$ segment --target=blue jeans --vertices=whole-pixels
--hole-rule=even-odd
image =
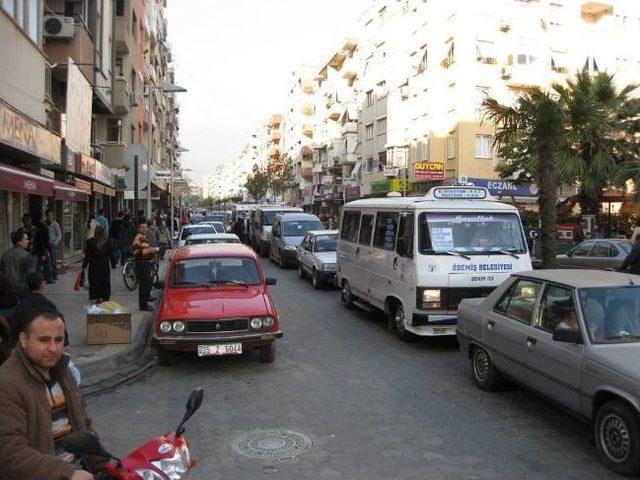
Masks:
[[[58,280],[57,279],[57,246],[51,245],[49,248],[49,257],[50,265],[51,279],[54,281]]]

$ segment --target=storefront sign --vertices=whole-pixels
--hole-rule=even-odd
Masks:
[[[390,179],[386,180],[375,182],[371,184],[371,193],[385,193],[391,191],[396,191],[401,192],[405,190],[405,181],[402,179]],[[409,192],[412,190],[413,184],[408,182],[406,185],[406,191]]]
[[[92,191],[92,184],[89,182],[81,180],[76,178],[75,180],[74,178],[74,183],[75,187],[81,190],[87,194],[87,195],[91,195]]]
[[[0,190],[4,190],[35,195],[48,196],[53,195],[53,189],[54,181],[50,179],[28,172],[8,166],[0,165]]]
[[[399,168],[394,166],[385,165],[383,169],[383,172],[385,176],[390,177],[395,177],[399,175]]]
[[[539,190],[536,184],[530,183],[516,183],[516,181],[508,179],[497,179],[468,178],[468,182],[476,186],[487,188],[491,195],[497,196],[504,192],[509,192],[515,197],[533,197],[537,196]]]
[[[88,195],[79,189],[74,187],[71,185],[65,184],[62,182],[57,182],[54,186],[54,196],[56,200],[63,200],[81,202],[88,202]]]
[[[76,172],[84,176],[91,178],[96,178],[96,160],[88,155],[79,152],[76,156]]]
[[[113,185],[112,172],[110,168],[103,163],[95,159],[95,172],[96,170],[95,179],[107,185]]]
[[[415,174],[415,180],[425,180],[436,181],[445,179],[445,166],[443,162],[417,162],[414,164]]]
[[[55,164],[61,164],[61,141],[59,137],[45,129],[33,123],[26,117],[14,111],[3,105],[0,105],[0,142],[29,153],[49,162]]]

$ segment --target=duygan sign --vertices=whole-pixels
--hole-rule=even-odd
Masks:
[[[0,105],[0,142],[37,156],[51,163],[57,164],[61,164],[61,141],[59,137],[45,129],[33,123],[21,114],[15,112],[4,105]]]
[[[415,176],[416,180],[445,180],[445,171],[443,162],[418,162],[414,164],[415,170]]]

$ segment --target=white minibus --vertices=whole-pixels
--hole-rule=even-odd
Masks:
[[[388,327],[405,341],[413,335],[426,336],[454,335],[459,302],[464,298],[485,297],[512,273],[531,269],[531,261],[518,211],[515,207],[498,201],[491,196],[486,188],[459,186],[455,187],[434,187],[423,197],[404,197],[364,199],[345,204],[342,210],[340,234],[337,247],[338,267],[337,279],[343,303],[350,308],[355,304],[364,307],[373,306],[387,313]]]

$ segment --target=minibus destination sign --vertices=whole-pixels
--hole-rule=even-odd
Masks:
[[[487,191],[485,188],[473,187],[436,187],[433,192],[433,196],[438,199],[483,199],[487,198]]]

